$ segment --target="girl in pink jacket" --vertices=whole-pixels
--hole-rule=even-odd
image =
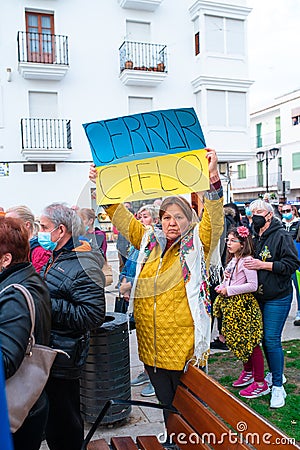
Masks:
[[[262,318],[259,306],[252,293],[256,291],[258,286],[257,279],[257,271],[247,269],[243,263],[253,255],[253,242],[248,228],[240,226],[230,229],[226,240],[227,244],[227,265],[225,269],[224,280],[216,289],[218,296],[214,303],[213,314],[218,317],[222,316],[222,333],[226,339],[226,343],[238,359],[242,360],[244,367],[238,379],[232,383],[234,387],[242,387],[249,386],[238,393],[243,397],[248,398],[255,398],[269,393],[270,389],[264,378],[264,361],[260,343],[262,339]]]

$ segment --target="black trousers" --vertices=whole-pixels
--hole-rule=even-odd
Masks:
[[[47,396],[45,392],[43,392],[25,420],[22,426],[12,435],[14,448],[16,450],[39,450],[42,442],[48,415],[48,401]]]
[[[50,377],[46,386],[46,390],[49,401],[49,414],[46,429],[46,440],[50,450],[80,450],[84,437],[84,423],[80,411],[80,384],[79,379],[71,380],[61,379]]]
[[[180,381],[180,378],[183,373],[183,370],[170,370],[158,368],[155,369],[151,366],[145,365],[145,369],[146,369],[149,376],[151,382],[155,390],[156,395],[160,403],[166,404],[171,406],[173,400],[175,395],[176,389]],[[165,424],[167,423],[167,420],[170,413],[164,410],[163,412]]]

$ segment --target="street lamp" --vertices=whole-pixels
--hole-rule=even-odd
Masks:
[[[277,156],[279,152],[279,148],[271,148],[271,149],[264,151],[260,151],[256,153],[256,156],[257,160],[261,162],[266,161],[266,191],[268,194],[269,190],[269,179],[268,181],[269,173],[269,161],[273,159]]]

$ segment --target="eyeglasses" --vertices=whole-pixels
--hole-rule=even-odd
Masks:
[[[225,242],[228,243],[230,242],[235,243],[239,243],[241,242],[237,239],[233,239],[225,238]]]
[[[282,210],[283,213],[288,213],[293,211],[290,209],[285,209],[287,210]]]

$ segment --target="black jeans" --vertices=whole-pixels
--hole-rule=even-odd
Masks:
[[[47,396],[45,392],[43,392],[25,420],[22,426],[12,435],[13,439],[14,450],[39,450],[40,448],[44,433],[48,415],[48,408],[49,408]]]
[[[171,406],[175,395],[176,389],[180,381],[180,378],[183,373],[183,370],[171,370],[156,368],[156,370],[151,366],[145,365],[145,368],[149,376],[151,382],[155,390],[156,395],[160,403],[166,404]],[[166,425],[167,419],[170,413],[164,410],[164,419]]]
[[[67,380],[50,377],[46,386],[46,390],[49,400],[49,415],[46,430],[46,440],[50,450],[80,450],[84,437],[84,425],[80,410],[80,384],[79,379]]]

